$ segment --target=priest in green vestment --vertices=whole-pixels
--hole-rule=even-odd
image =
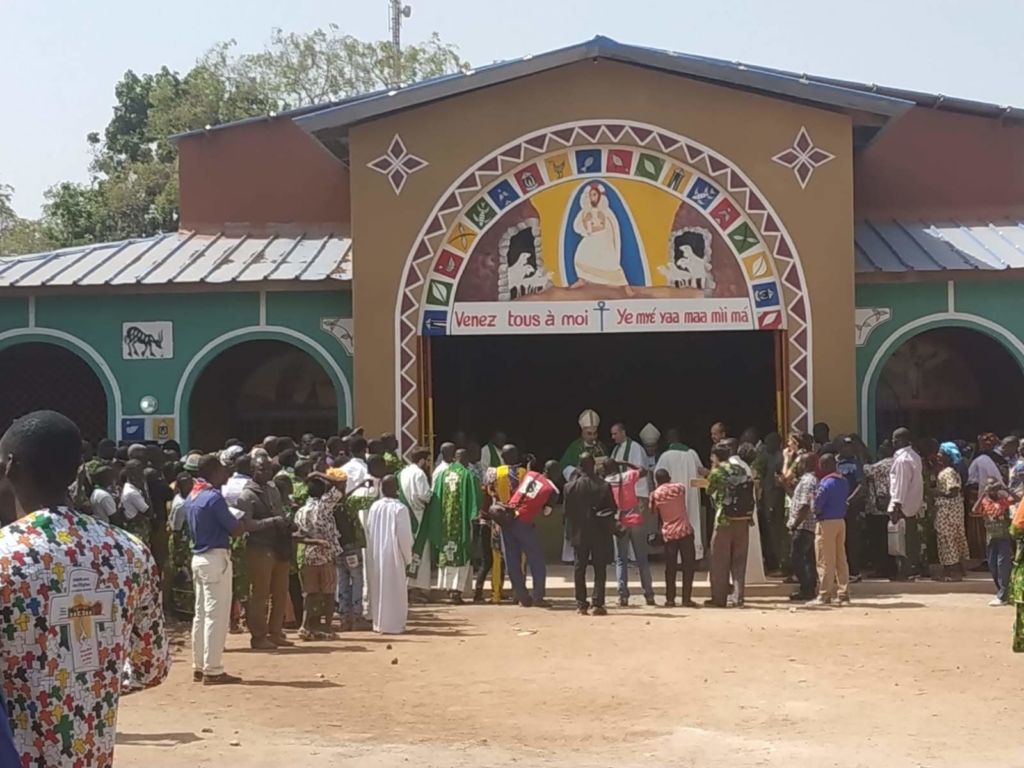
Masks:
[[[485,468],[496,468],[502,464],[501,451],[503,446],[509,443],[506,434],[502,431],[496,431],[492,436],[490,441],[481,449],[481,462]]]
[[[606,450],[598,439],[598,428],[600,424],[600,417],[594,410],[587,409],[580,415],[578,422],[582,434],[568,446],[564,453],[560,462],[562,471],[566,479],[570,479],[579,462],[579,456],[584,452],[592,454],[599,466],[608,455]]]
[[[438,588],[448,592],[453,602],[461,602],[462,594],[468,585],[471,568],[470,562],[471,552],[472,526],[478,515],[484,499],[482,484],[468,467],[468,458],[465,449],[459,449],[455,455],[455,461],[435,476],[430,501],[424,513],[414,544],[414,563],[421,556],[428,540],[433,551],[437,552],[439,569]]]

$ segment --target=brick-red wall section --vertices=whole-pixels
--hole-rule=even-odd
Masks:
[[[236,227],[254,231],[272,225],[286,225],[300,230],[348,232],[350,219],[349,173],[347,168],[312,137],[286,118],[275,118],[179,139],[180,209],[180,228],[202,232],[213,232]]]
[[[917,107],[913,109],[892,125],[867,149],[856,157],[854,166],[855,214],[858,220],[902,218],[940,221],[997,218],[1024,215],[1024,127],[1018,123]]]

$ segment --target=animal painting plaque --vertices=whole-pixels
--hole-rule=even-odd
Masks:
[[[148,321],[144,322],[127,322],[122,325],[122,346],[123,360],[169,359],[173,357],[173,323],[169,321]]]

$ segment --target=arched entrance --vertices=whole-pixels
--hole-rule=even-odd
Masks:
[[[335,386],[327,372],[311,354],[287,342],[269,338],[241,342],[221,352],[209,362],[197,377],[189,399],[189,444],[204,451],[222,447],[226,439],[236,437],[250,444],[270,434],[296,436],[309,432],[320,435],[331,435],[338,429],[338,401]]]
[[[987,430],[1003,435],[1024,424],[1024,374],[1018,361],[1001,342],[988,333],[970,327],[946,326],[928,329],[910,337],[897,346],[880,371],[875,389],[874,410],[876,440],[881,441],[898,426],[908,426],[915,434],[933,436],[939,439],[971,438]]]
[[[0,433],[6,430],[13,420],[26,413],[42,409],[54,410],[64,414],[78,425],[84,438],[94,443],[108,435],[108,400],[103,384],[89,364],[77,354],[62,346],[45,342],[32,341],[14,344],[0,351],[0,429]]]
[[[439,199],[408,255],[396,308],[396,426],[404,449],[437,433],[431,421],[433,395],[430,358],[435,337],[462,335],[484,336],[610,334],[628,331],[768,331],[774,335],[776,372],[769,369],[769,400],[780,423],[807,430],[812,419],[811,315],[800,259],[780,219],[742,170],[707,146],[656,126],[633,122],[588,120],[549,127],[500,146],[461,176]]]

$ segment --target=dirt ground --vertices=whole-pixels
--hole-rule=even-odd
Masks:
[[[987,607],[987,594],[889,596],[857,600],[851,608],[795,609],[779,598],[753,599],[744,610],[612,608],[608,617],[578,617],[565,597],[550,611],[504,606],[414,607],[408,635],[395,637],[348,633],[338,642],[308,644],[272,655],[250,652],[245,637],[230,637],[227,666],[248,681],[244,687],[205,688],[193,683],[184,645],[165,685],[124,699],[118,721],[118,766],[311,766],[432,767],[495,766],[792,766],[918,768],[1024,766],[1017,730],[1024,687],[1024,659],[1009,652],[1012,609]]]

